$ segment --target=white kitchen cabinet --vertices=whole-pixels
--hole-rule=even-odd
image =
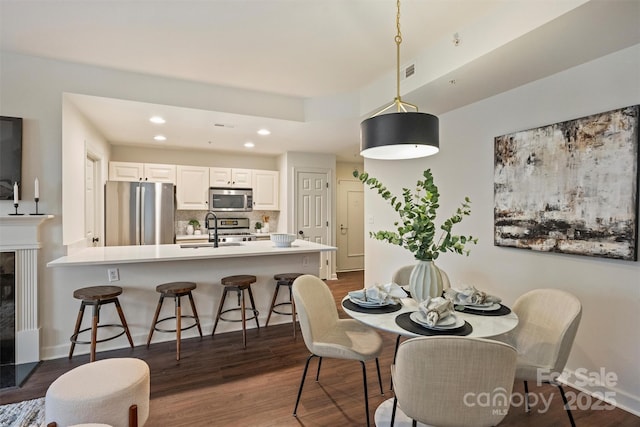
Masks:
[[[123,162],[109,161],[109,180],[114,181],[137,181],[141,180],[144,172],[144,163]]]
[[[162,164],[154,164],[144,163],[144,176],[143,180],[153,182],[162,182],[176,184],[176,165]]]
[[[140,181],[176,183],[176,165],[129,162],[110,161],[109,164],[109,180],[114,181]]]
[[[177,178],[176,189],[176,201],[177,209],[186,210],[208,210],[209,167],[187,166],[178,165],[176,169]]]
[[[253,210],[279,210],[279,171],[263,170],[253,170],[252,173],[253,202]]]
[[[224,187],[247,188],[252,188],[252,170],[248,169],[210,167],[210,187]]]

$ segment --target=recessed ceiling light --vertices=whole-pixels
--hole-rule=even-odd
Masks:
[[[153,139],[157,141],[165,141],[167,138],[163,135],[155,135]]]
[[[265,135],[270,135],[271,133],[268,129],[264,129],[264,128],[259,130],[256,132],[260,135],[267,136]]]
[[[244,147],[248,148],[252,148],[256,145],[252,142],[246,142],[244,145]]]
[[[162,117],[158,116],[154,116],[150,118],[149,121],[156,124],[164,124],[166,121]]]

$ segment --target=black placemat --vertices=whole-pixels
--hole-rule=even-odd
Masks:
[[[490,310],[492,311],[484,310],[480,310],[474,309],[469,307],[456,305],[455,310],[460,312],[477,315],[488,316],[502,316],[511,313],[510,308],[501,304],[499,310]]]
[[[342,303],[343,307],[349,310],[358,312],[374,314],[392,313],[401,309],[402,305],[401,303],[395,304],[379,307],[375,307],[369,308],[360,306],[354,303],[348,299],[344,299]]]
[[[411,312],[407,312],[396,316],[395,320],[397,325],[410,332],[426,336],[441,335],[446,335],[465,336],[470,334],[473,330],[472,325],[465,321],[464,325],[458,328],[446,330],[435,330],[426,328],[416,323],[410,319]]]

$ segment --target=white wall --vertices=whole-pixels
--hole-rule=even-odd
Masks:
[[[563,121],[640,103],[640,44],[630,48],[440,116],[440,153],[430,158],[405,161],[365,161],[365,169],[399,194],[401,186],[412,188],[424,169],[431,168],[441,193],[440,216],[451,214],[466,195],[472,199],[472,213],[455,229],[457,233],[477,235],[480,240],[468,257],[451,254],[443,254],[436,263],[448,272],[453,284],[468,283],[501,296],[509,305],[520,295],[532,289],[545,287],[563,289],[576,295],[583,303],[583,317],[567,367],[570,372],[583,367],[589,372],[598,372],[601,368],[618,375],[617,385],[610,388],[620,406],[640,415],[640,340],[637,328],[640,324],[640,263],[579,256],[537,252],[493,246],[493,141],[495,136]],[[401,248],[367,238],[365,252],[366,283],[389,280],[393,271],[399,266],[413,263],[412,255]],[[365,217],[374,216],[375,225],[366,224],[366,231],[392,229],[397,214],[369,189],[365,195]],[[590,391],[602,389],[591,386]]]
[[[68,98],[64,95],[62,103],[62,139],[67,142],[63,147],[63,157],[62,161],[63,181],[68,183],[63,188],[63,199],[65,203],[65,214],[62,218],[63,224],[63,244],[71,247],[80,249],[89,245],[86,239],[84,226],[85,220],[85,166],[86,152],[100,159],[100,173],[102,177],[108,177],[108,163],[110,156],[110,145],[104,138]],[[98,201],[103,199],[103,190],[102,185],[96,185]],[[102,229],[102,224],[96,224],[97,228]]]
[[[148,148],[114,145],[111,150],[112,160],[117,161],[127,161],[149,163],[171,164],[216,167],[239,168],[269,170],[278,170],[277,157],[260,156],[248,154],[235,154],[194,149],[184,150],[161,148]]]
[[[364,167],[363,162],[338,162],[336,165],[336,181],[343,180],[349,180],[358,181],[358,179],[351,174],[355,170],[362,171]]]

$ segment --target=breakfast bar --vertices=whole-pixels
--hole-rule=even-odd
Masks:
[[[311,255],[327,251],[336,251],[336,247],[311,242],[303,240],[297,240],[289,247],[277,247],[270,241],[257,241],[238,243],[220,243],[217,248],[210,242],[175,244],[127,246],[114,246],[87,248],[71,255],[65,256],[52,261],[46,265],[49,267],[90,266],[103,265],[177,261],[204,260],[245,257],[255,257],[285,255],[300,255],[307,254],[309,260]]]
[[[169,282],[194,282],[198,285],[193,294],[205,339],[210,339],[215,314],[222,295],[220,281],[223,277],[240,274],[256,275],[257,281],[252,286],[261,326],[265,324],[275,284],[273,278],[274,274],[293,272],[318,275],[321,252],[336,251],[335,247],[296,239],[290,247],[277,247],[270,241],[258,241],[238,243],[216,247],[209,243],[103,247],[88,248],[49,262],[47,266],[53,269],[53,275],[66,279],[53,281],[59,289],[55,290],[56,299],[53,325],[45,325],[47,341],[42,343],[44,358],[63,357],[69,350],[69,338],[72,334],[77,310],[77,301],[73,297],[74,290],[82,287],[108,284],[123,287],[123,292],[119,298],[135,345],[145,344],[157,302],[156,285]],[[98,345],[98,351],[129,346],[126,338],[119,338]],[[216,328],[216,334],[241,329],[240,324],[233,322],[223,322]],[[101,314],[101,323],[117,323],[117,314],[105,309]],[[292,317],[274,314],[270,320],[270,324],[290,322]],[[176,339],[170,334],[156,334],[152,342]],[[192,328],[183,335],[184,339],[199,336]],[[88,353],[88,346],[79,346],[76,353]],[[163,315],[172,315],[171,307],[167,307]],[[248,331],[256,334],[260,331]]]

